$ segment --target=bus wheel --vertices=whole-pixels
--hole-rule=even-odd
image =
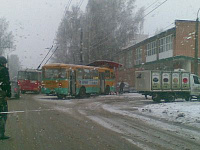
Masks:
[[[83,87],[82,86],[79,92],[79,96],[80,98],[84,98],[86,95],[86,89]]]
[[[106,86],[105,93],[107,95],[111,94],[110,93],[110,87],[108,86]]]

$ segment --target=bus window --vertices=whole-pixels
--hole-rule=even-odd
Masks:
[[[59,78],[65,79],[66,77],[67,79],[67,70],[65,69],[60,69]]]
[[[84,79],[91,79],[91,77],[90,70],[88,69],[84,69]]]
[[[111,79],[115,79],[115,75],[114,72],[111,72]]]
[[[26,79],[26,73],[23,71],[19,71],[18,74],[18,80],[22,80]]]
[[[77,78],[79,79],[83,79],[84,73],[83,69],[78,69],[77,72]]]
[[[39,75],[39,72],[33,72],[23,71],[19,71],[18,74],[18,80],[40,80],[38,79]]]
[[[56,78],[59,78],[59,69],[45,69],[45,78],[54,78],[52,79]]]
[[[96,70],[91,70],[92,79],[98,79],[98,71]]]
[[[27,79],[30,80],[38,80],[39,74],[40,73],[34,72],[27,72]]]
[[[110,78],[110,71],[106,70],[105,73],[105,78],[108,79]]]

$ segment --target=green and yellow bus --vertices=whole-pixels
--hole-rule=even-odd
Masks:
[[[53,87],[55,92],[58,97],[59,98],[63,98],[67,96],[74,96],[85,97],[86,95],[93,94],[108,94],[115,91],[114,87],[115,83],[115,79],[114,70],[110,68],[102,67],[97,67],[81,65],[65,64],[47,64],[42,67],[43,81],[43,85],[44,83],[45,90],[49,91],[50,87]]]

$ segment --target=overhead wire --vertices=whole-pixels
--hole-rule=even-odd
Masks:
[[[159,1],[161,0],[157,0],[151,4],[147,7],[146,7],[144,11],[148,10],[148,9]]]
[[[39,69],[42,64],[49,54],[53,47],[53,44],[51,48],[50,47],[48,53],[46,55],[43,59],[42,61],[37,68],[37,71]]]
[[[45,63],[46,65],[48,62],[54,54],[58,49],[58,45],[52,54],[49,58]]]
[[[144,16],[143,18],[144,18],[157,9],[169,0],[166,0],[160,4],[151,11]]]

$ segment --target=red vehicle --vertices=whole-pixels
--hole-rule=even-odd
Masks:
[[[18,79],[18,84],[20,87],[21,93],[23,94],[27,92],[29,92],[40,93],[41,89],[41,71],[31,69],[28,69],[24,70],[18,71],[18,76],[17,81]]]

